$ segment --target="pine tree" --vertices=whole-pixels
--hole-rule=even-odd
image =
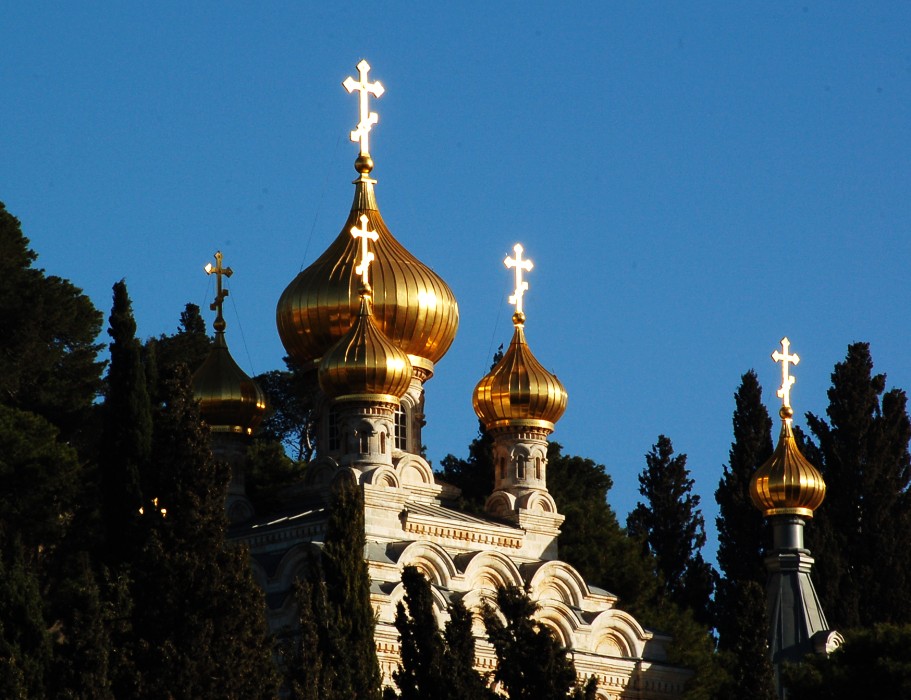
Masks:
[[[866,626],[879,622],[911,623],[911,550],[906,546],[911,536],[911,458],[908,447],[911,431],[904,392],[898,389],[885,390],[886,376],[874,373],[868,343],[856,343],[849,346],[846,359],[835,366],[829,391],[828,422],[809,413],[806,420],[818,444],[807,446],[805,455],[820,468],[827,485],[826,498],[807,530],[808,543],[816,559],[815,579],[830,625],[838,628]]]
[[[769,529],[760,511],[753,506],[749,493],[749,484],[753,474],[773,453],[771,433],[772,422],[762,401],[761,388],[755,373],[751,370],[741,376],[741,383],[734,396],[733,435],[728,462],[714,496],[720,508],[720,515],[716,520],[719,536],[718,560],[723,576],[717,586],[715,598],[715,623],[721,649],[742,648],[749,636],[753,645],[766,644],[765,625],[757,626],[742,615],[742,592],[750,582],[762,587],[767,579],[763,558],[769,543]]]
[[[83,293],[68,281],[54,276],[47,276],[43,270],[33,267],[38,255],[28,247],[30,241],[22,235],[19,221],[0,204],[0,329],[0,403],[41,415],[56,426],[66,440],[71,440],[86,424],[86,418],[99,388],[102,364],[96,359],[100,347],[94,343],[101,325],[101,315]]]
[[[706,540],[703,517],[699,508],[699,496],[692,493],[693,482],[686,467],[686,454],[673,456],[673,447],[670,439],[661,434],[657,442],[646,456],[646,467],[639,476],[640,494],[647,499],[648,505],[640,502],[628,517],[627,524],[630,535],[638,537],[655,557],[661,577],[659,599],[664,598],[692,612],[696,620],[710,625],[709,602],[714,585],[715,571],[703,559],[700,551]]]
[[[277,691],[275,672],[265,628],[263,594],[253,580],[246,550],[225,541],[224,494],[230,474],[226,465],[213,461],[192,394],[186,367],[180,367],[166,387],[164,408],[156,421],[154,441],[155,464],[159,469],[159,492],[145,502],[142,524],[146,538],[133,568],[133,655],[137,671],[135,688],[117,688],[116,696],[143,698],[275,698]]]
[[[135,336],[136,326],[125,281],[121,280],[113,286],[113,304],[108,332],[113,341],[110,346],[111,359],[107,382],[107,391],[103,409],[104,425],[100,459],[101,469],[102,513],[106,545],[105,558],[110,564],[120,564],[127,560],[135,544],[139,510],[143,505],[141,476],[149,474],[152,443],[152,417],[144,370],[141,358],[141,347]]]
[[[548,629],[533,619],[538,606],[516,587],[499,588],[497,595],[497,610],[485,603],[482,614],[489,641],[494,647],[498,661],[494,676],[510,700],[564,700],[575,697],[585,697],[586,692],[591,696],[593,689],[591,683],[579,696],[576,684],[576,671],[566,649],[561,646]],[[506,622],[500,620],[500,613]]]

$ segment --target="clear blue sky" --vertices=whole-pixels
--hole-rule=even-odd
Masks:
[[[206,307],[214,290],[201,268],[219,248],[234,271],[227,313],[229,345],[250,375],[279,367],[283,353],[274,325],[274,306],[285,285],[326,247],[343,225],[352,195],[356,101],[339,84],[366,57],[388,92],[375,104],[381,120],[370,136],[381,212],[399,240],[449,282],[461,305],[460,335],[428,385],[426,441],[432,462],[451,452],[462,454],[477,429],[470,396],[498,344],[510,340],[509,276],[501,262],[518,240],[536,264],[525,300],[532,351],[568,386],[569,407],[554,436],[569,451],[604,463],[616,482],[610,500],[622,520],[635,503],[644,454],[663,432],[687,455],[711,527],[716,511],[713,495],[730,445],[732,398],[742,372],[756,368],[773,412],[779,371],[768,356],[785,333],[802,359],[792,397],[801,426],[804,411],[824,412],[831,369],[854,340],[870,341],[877,370],[888,373],[888,386],[911,387],[908,314],[911,213],[911,3],[888,3],[606,3],[36,3],[6,3],[0,22],[0,199],[20,218],[45,270],[74,280],[107,314],[112,283],[126,276],[142,336],[171,332],[186,301]]]

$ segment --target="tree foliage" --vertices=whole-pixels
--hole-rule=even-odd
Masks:
[[[73,437],[85,423],[87,414],[100,386],[100,373],[103,366],[96,358],[100,347],[95,342],[101,326],[101,315],[84,294],[68,281],[55,276],[47,276],[43,270],[33,267],[38,255],[29,248],[29,240],[22,234],[19,221],[0,204],[0,329],[0,403],[40,415],[58,427],[66,439]]]
[[[875,373],[868,343],[856,343],[849,346],[845,360],[837,364],[833,372],[826,419],[807,413],[808,426],[817,441],[804,449],[807,457],[820,468],[827,485],[826,499],[808,528],[808,543],[816,559],[815,576],[818,591],[831,625],[842,628],[871,625],[878,622],[911,623],[911,550],[906,545],[911,536],[911,457],[908,450],[911,426],[907,412],[905,393],[898,389],[885,390],[886,375]]]
[[[474,669],[474,639],[471,632],[471,615],[459,601],[451,609],[452,616],[446,627],[446,635],[441,634],[435,617],[430,584],[416,567],[406,566],[402,575],[402,583],[405,589],[404,601],[398,604],[395,621],[401,644],[401,665],[392,675],[402,700],[422,700],[431,696],[443,700],[481,700],[493,697],[480,675]]]
[[[497,667],[492,676],[500,684],[502,692],[511,700],[563,700],[567,698],[594,699],[595,684],[590,682],[583,688],[578,687],[575,667],[567,652],[548,629],[533,618],[538,606],[523,592],[514,586],[501,588],[497,592],[496,609],[485,602],[481,612],[488,638],[497,655]]]
[[[760,511],[753,506],[749,492],[750,481],[757,468],[771,456],[773,449],[771,433],[772,421],[762,401],[762,391],[755,373],[751,370],[741,376],[741,382],[734,396],[733,431],[734,438],[715,497],[720,509],[716,520],[719,540],[718,559],[722,574],[715,591],[715,625],[719,638],[719,649],[732,652],[727,664],[735,683],[739,684],[738,695],[754,691],[748,688],[760,688],[752,674],[762,668],[747,650],[767,647],[768,629],[765,619],[758,621],[744,614],[744,606],[755,602],[750,597],[757,587],[761,591],[767,576],[762,559],[769,544],[769,529]]]
[[[638,537],[655,557],[661,578],[659,584],[659,598],[665,598],[692,612],[695,618],[704,624],[710,624],[709,601],[713,590],[715,573],[712,568],[702,557],[701,550],[706,541],[703,518],[699,507],[700,497],[692,492],[694,482],[687,469],[685,453],[674,456],[671,440],[661,434],[657,442],[646,456],[646,467],[639,476],[640,494],[647,500],[647,504],[640,502],[627,518],[627,527],[631,536]]]

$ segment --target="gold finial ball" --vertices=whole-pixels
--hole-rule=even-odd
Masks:
[[[374,162],[371,156],[367,154],[362,154],[355,160],[355,170],[362,174],[368,174],[374,169]]]
[[[780,417],[784,420],[788,420],[792,418],[794,414],[793,409],[789,406],[783,406],[779,411]]]
[[[526,319],[524,312],[515,312],[512,317],[512,320],[515,325],[520,325],[525,323]]]
[[[226,329],[226,323],[222,318],[217,318],[213,325],[214,330],[218,332],[224,332]]]

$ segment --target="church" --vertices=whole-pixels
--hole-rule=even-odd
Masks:
[[[560,508],[547,489],[547,439],[567,407],[567,394],[560,381],[537,361],[525,336],[525,299],[533,264],[519,243],[504,262],[504,273],[514,277],[512,338],[500,361],[477,383],[473,397],[474,410],[493,440],[494,486],[481,517],[457,510],[458,489],[438,481],[423,454],[424,386],[453,342],[459,322],[458,304],[446,282],[395,238],[379,213],[369,135],[379,119],[370,102],[384,93],[384,86],[368,77],[370,66],[363,60],[342,86],[359,100],[359,120],[350,138],[359,145],[352,205],[338,235],[318,258],[289,283],[277,304],[277,327],[285,349],[297,365],[305,369],[316,394],[316,455],[282,513],[254,513],[244,489],[244,450],[265,411],[264,393],[232,360],[225,338],[222,278],[231,274],[218,256],[207,272],[217,275],[215,345],[193,381],[204,419],[212,431],[214,451],[233,466],[227,501],[232,538],[249,546],[256,579],[266,593],[270,629],[278,632],[294,620],[292,583],[303,572],[312,543],[319,543],[326,529],[328,494],[337,478],[354,478],[362,490],[372,602],[377,616],[376,648],[385,683],[399,663],[399,635],[393,624],[396,606],[405,594],[400,580],[404,566],[415,566],[430,580],[439,621],[446,621],[449,602],[458,598],[472,611],[493,598],[497,587],[519,585],[539,606],[537,617],[571,653],[580,678],[597,678],[599,700],[662,700],[682,696],[690,671],[666,663],[669,637],[645,628],[624,610],[614,594],[587,584],[573,567],[559,559]],[[773,515],[788,515],[789,528],[822,500],[818,486],[793,514],[764,480],[756,490],[757,505]],[[494,669],[497,659],[478,618],[476,625],[476,667],[483,672]],[[801,633],[811,637],[825,627],[824,618]],[[806,561],[794,566],[803,573],[796,589],[806,589]],[[789,469],[796,457],[778,459]]]

